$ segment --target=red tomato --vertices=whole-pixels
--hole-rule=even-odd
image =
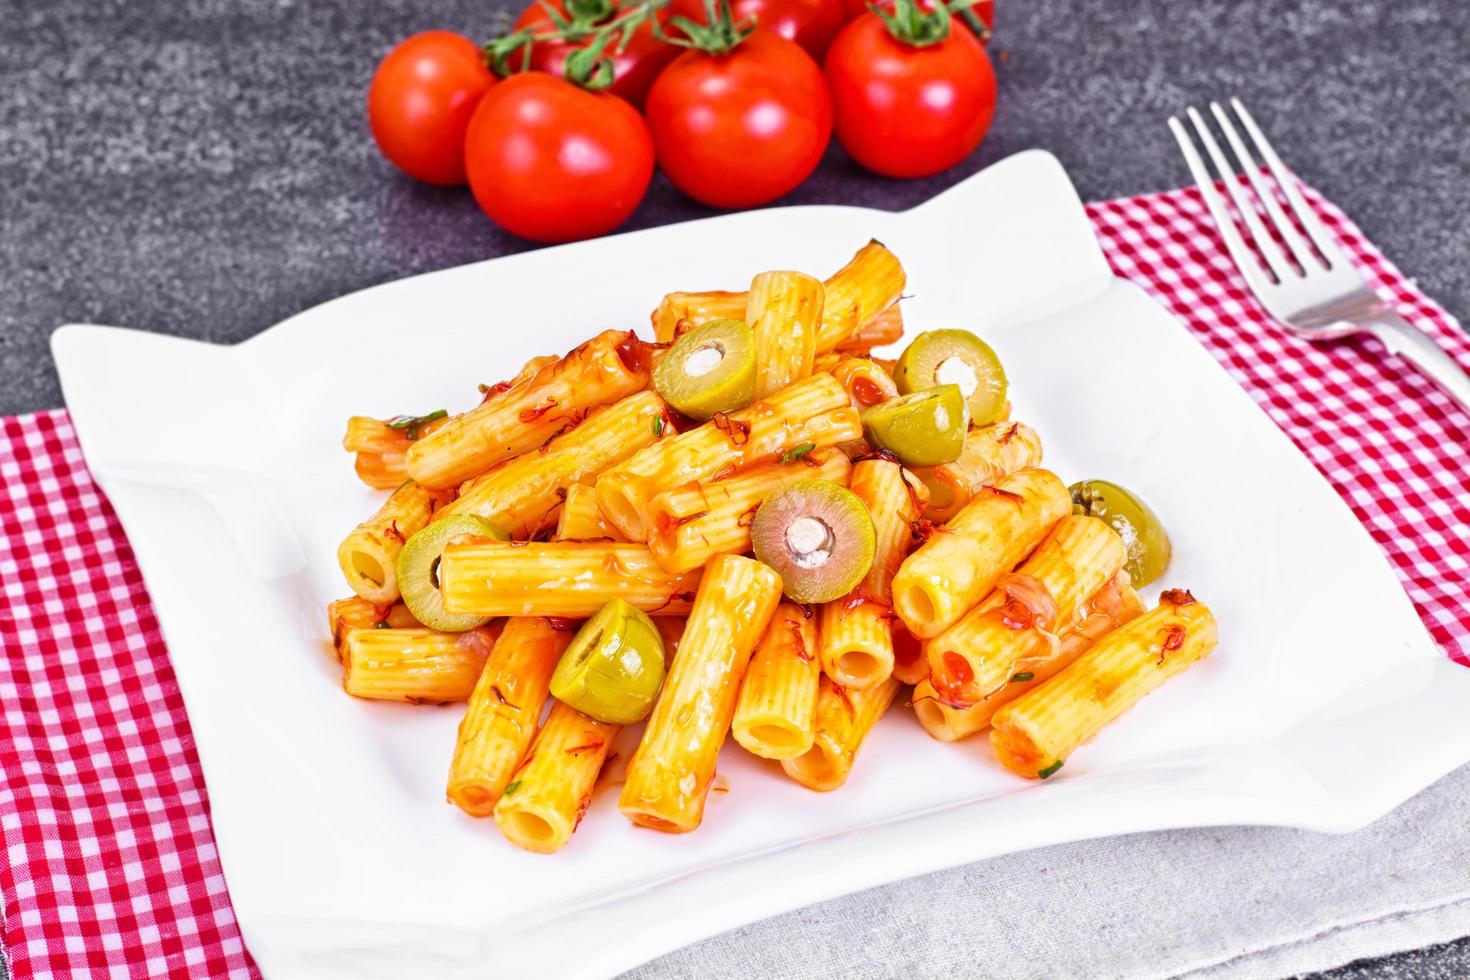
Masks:
[[[649,88],[660,71],[679,54],[681,50],[654,37],[652,21],[644,21],[632,34],[620,53],[613,44],[605,52],[614,65],[614,82],[607,90],[642,108]],[[573,51],[586,47],[590,38],[584,36],[574,40],[555,38],[536,42],[532,48],[530,68],[563,77],[566,59]],[[529,29],[548,32],[557,25],[546,7],[550,6],[562,17],[573,19],[567,0],[534,0],[513,24],[513,30]],[[578,21],[590,30],[609,22],[619,12],[610,4],[605,4],[603,15]],[[521,62],[518,52],[507,59],[512,67],[519,70]],[[661,24],[668,16],[666,8],[655,15]]]
[[[384,156],[403,171],[430,184],[461,185],[466,179],[463,148],[466,128],[479,101],[495,80],[482,59],[480,49],[467,38],[451,32],[431,31],[411,36],[392,49],[379,64],[368,89],[367,107],[370,130]]]
[[[678,189],[701,202],[723,208],[750,207],[768,202],[796,188],[820,162],[832,132],[832,106],[820,69],[800,47],[776,34],[757,31],[725,55],[688,50],[666,68],[650,91],[646,112],[661,167]]]
[[[918,177],[940,172],[963,160],[981,141],[993,118],[996,95],[995,74],[982,45],[967,28],[955,21],[946,40],[919,48],[897,40],[877,14],[868,13],[847,25],[835,41],[827,57],[825,71],[832,93],[838,139],[856,161],[870,170],[890,177]]]
[[[832,41],[847,19],[843,0],[731,0],[731,8],[734,21],[739,24],[751,19],[759,29],[772,31],[800,45],[820,63]],[[702,24],[708,23],[704,0],[673,0],[672,13]]]
[[[589,92],[558,77],[529,71],[501,82],[482,100],[469,125],[463,153],[470,186],[478,203],[492,220],[514,234],[541,242],[563,242],[605,234],[626,220],[644,196],[654,169],[654,150],[647,126],[632,105],[611,94]]]
[[[976,13],[987,29],[994,29],[994,0],[980,0],[970,8]],[[844,0],[846,20],[850,21],[869,11],[869,4],[873,0]],[[933,0],[920,0],[920,7],[926,11],[933,9]],[[891,6],[891,0],[880,4],[880,6]]]

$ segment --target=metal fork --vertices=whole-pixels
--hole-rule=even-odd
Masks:
[[[1215,101],[1210,110],[1239,162],[1254,195],[1284,248],[1272,237],[1200,112],[1188,107],[1188,118],[1244,223],[1255,253],[1241,234],[1185,126],[1173,116],[1167,120],[1213,218],[1238,269],[1267,311],[1287,330],[1315,342],[1364,333],[1376,336],[1392,353],[1407,359],[1470,410],[1470,377],[1437,344],[1398,315],[1367,284],[1302,197],[1298,187],[1253,118],[1238,99],[1229,102],[1310,242],[1283,210],[1227,112]]]

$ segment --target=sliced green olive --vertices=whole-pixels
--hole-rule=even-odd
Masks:
[[[615,599],[606,603],[592,618],[586,621],[561,657],[550,682],[550,691],[557,699],[591,717],[607,723],[625,725],[642,720],[650,711],[665,677],[665,650],[662,635],[649,616],[623,599]]]
[[[876,535],[871,515],[861,499],[846,488],[827,480],[804,480],[791,484],[768,497],[757,511],[750,527],[755,557],[781,574],[786,596],[799,603],[829,602],[843,597],[858,585],[871,567],[875,555]]]
[[[659,395],[682,414],[700,421],[708,420],[717,412],[730,412],[746,407],[755,397],[757,376],[754,338],[750,326],[738,320],[726,319],[708,322],[688,331],[663,355],[654,371],[654,386]]]
[[[1147,504],[1135,494],[1116,484],[1101,480],[1087,480],[1073,484],[1069,489],[1074,505],[1074,512],[1098,517],[1114,529],[1124,541],[1127,556],[1125,567],[1135,588],[1149,584],[1162,574],[1171,557],[1171,544],[1162,522]]]
[[[992,348],[971,332],[958,329],[940,329],[919,334],[902,353],[895,367],[893,377],[900,393],[907,394],[946,384],[958,384],[965,397],[973,424],[986,425],[1000,419],[1004,411],[1008,385],[1003,366]]]
[[[462,632],[484,625],[489,618],[464,614],[451,614],[444,611],[438,572],[444,549],[451,540],[462,537],[474,537],[508,540],[505,532],[486,519],[472,515],[452,515],[427,526],[409,537],[400,551],[395,568],[402,599],[415,618],[426,627],[444,632]]]
[[[954,461],[961,454],[968,425],[966,403],[959,385],[947,384],[888,400],[867,410],[861,415],[865,433],[869,442],[897,457],[903,464],[916,467],[940,465]]]

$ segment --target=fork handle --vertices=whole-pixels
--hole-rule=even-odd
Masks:
[[[1383,311],[1365,324],[1385,345],[1391,353],[1407,359],[1470,412],[1470,375],[1436,343],[1432,339],[1398,315],[1390,311]]]

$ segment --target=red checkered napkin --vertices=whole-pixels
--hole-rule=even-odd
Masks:
[[[184,707],[135,560],[112,511],[91,480],[64,411],[0,420],[0,593],[0,639],[6,655],[0,663],[0,825],[8,855],[0,876],[10,966],[18,977],[252,975],[216,855],[205,791]],[[1449,657],[1470,665],[1470,541],[1470,462],[1461,433],[1470,432],[1470,417],[1415,372],[1368,340],[1314,347],[1270,328],[1219,244],[1198,193],[1186,190],[1093,205],[1088,209],[1116,272],[1142,285],[1175,313],[1337,487],[1388,555],[1425,622]],[[1450,317],[1391,266],[1335,207],[1306,191],[1342,244],[1402,313],[1470,367],[1470,343]]]

